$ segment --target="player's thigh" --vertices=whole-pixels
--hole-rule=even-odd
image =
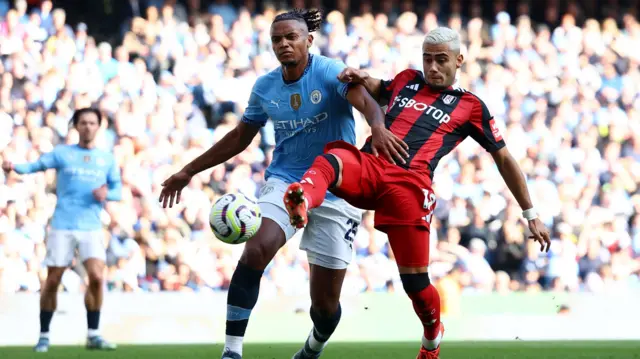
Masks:
[[[336,188],[331,189],[332,192],[349,203],[359,208],[366,209],[373,209],[375,198],[377,179],[375,164],[368,155],[358,151],[354,146],[344,147],[330,148],[326,154],[337,157],[342,169]]]
[[[363,211],[350,205],[341,199],[332,198],[325,200],[321,206],[310,211],[309,220],[301,239],[300,248],[308,252],[309,264],[314,264],[325,268],[338,270],[347,268],[353,257],[353,242],[361,221]]]
[[[429,254],[430,244],[429,246],[430,234],[429,229],[423,226],[405,225],[399,225],[395,226],[389,225],[381,228],[388,236],[390,246],[401,274],[417,273],[427,272],[429,261]]]
[[[289,183],[283,181],[278,179],[269,179],[262,189],[261,189],[258,201],[263,219],[266,218],[276,223],[281,230],[285,241],[287,241],[295,234],[297,229],[291,225],[289,216],[284,204],[284,195]],[[262,233],[264,237],[270,233]],[[282,242],[280,246],[285,245]]]
[[[71,265],[75,255],[76,243],[75,238],[72,233],[72,231],[51,229],[47,235],[46,242],[46,255],[44,263],[47,267],[56,267],[65,268]]]
[[[288,184],[280,180],[270,179],[261,190],[258,202],[262,216],[262,223],[259,230],[250,240],[246,242],[240,261],[256,269],[264,269],[273,258],[279,249],[294,235],[296,230],[289,222],[289,217],[283,202],[284,193]]]
[[[392,168],[384,173],[382,183],[379,188],[374,217],[375,223],[377,228],[388,226],[404,225],[422,227],[429,229],[436,203],[435,195],[432,190],[430,180],[400,168]]]
[[[90,259],[96,260],[102,263],[106,261],[105,233],[101,230],[97,230],[95,231],[72,231],[73,235],[78,245],[78,252],[80,261],[83,263]]]

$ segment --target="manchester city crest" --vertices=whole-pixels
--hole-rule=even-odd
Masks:
[[[310,95],[310,99],[313,104],[318,104],[321,102],[322,98],[322,93],[319,91],[321,90],[313,90]]]

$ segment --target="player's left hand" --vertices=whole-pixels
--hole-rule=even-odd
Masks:
[[[188,173],[183,170],[174,174],[162,183],[162,190],[158,201],[162,203],[163,208],[169,208],[173,207],[175,199],[175,204],[179,204],[182,190],[188,185],[192,178]]]
[[[410,158],[407,151],[409,149],[408,145],[383,126],[371,128],[372,134],[372,149],[373,155],[377,157],[380,154],[386,157],[391,163],[396,164],[394,158],[404,164],[406,163],[406,158]]]
[[[534,240],[540,243],[541,247],[541,251],[549,252],[551,242],[550,235],[548,230],[542,222],[537,218],[534,219],[527,222],[530,230],[532,234],[529,238]]]
[[[99,202],[104,202],[106,199],[108,193],[108,189],[106,184],[105,184],[100,187],[96,189],[93,190],[93,194],[95,199]]]

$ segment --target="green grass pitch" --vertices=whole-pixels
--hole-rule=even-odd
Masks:
[[[448,359],[557,359],[640,359],[640,342],[620,341],[592,342],[530,342],[515,340],[511,342],[446,342],[442,344],[441,359]],[[100,359],[154,359],[159,358],[184,359],[216,359],[220,357],[222,347],[218,345],[150,345],[146,346],[121,346],[115,352],[88,352],[83,347],[51,346],[49,353],[34,353],[28,347],[0,347],[0,358],[15,359],[40,358],[45,359],[73,359],[77,358]],[[417,343],[332,343],[326,349],[322,359],[413,359],[417,355]],[[244,359],[290,359],[301,344],[246,344],[244,351]]]

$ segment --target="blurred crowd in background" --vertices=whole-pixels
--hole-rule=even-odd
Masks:
[[[349,66],[368,69],[374,77],[388,78],[408,67],[422,69],[421,48],[424,33],[442,24],[461,32],[465,59],[457,84],[481,96],[495,117],[511,151],[521,165],[542,221],[553,230],[551,251],[541,254],[539,245],[528,239],[528,228],[491,159],[471,138],[439,163],[434,189],[438,197],[431,242],[431,276],[445,298],[466,292],[613,291],[640,287],[640,24],[633,15],[621,13],[602,22],[577,17],[579,5],[556,16],[558,26],[536,23],[524,14],[516,18],[501,10],[488,18],[458,15],[453,0],[451,12],[413,12],[391,8],[383,13],[350,14],[331,10],[310,51],[343,60]],[[32,161],[58,144],[75,143],[79,135],[67,125],[74,109],[95,104],[106,118],[97,145],[113,152],[122,170],[123,201],[108,203],[103,214],[105,247],[108,252],[108,288],[113,291],[225,291],[243,248],[217,242],[207,224],[210,206],[221,194],[238,191],[256,196],[274,147],[273,127],[267,125],[247,150],[225,164],[195,176],[175,209],[162,209],[157,200],[161,182],[230,131],[240,120],[255,78],[278,66],[270,46],[269,27],[279,9],[267,6],[259,13],[221,3],[195,16],[182,3],[157,1],[140,13],[134,13],[118,43],[97,43],[84,23],[69,25],[64,12],[45,0],[33,9],[25,0],[16,1],[12,10],[0,8],[0,158],[17,163]],[[29,175],[0,174],[0,292],[38,292],[46,273],[43,263],[47,224],[56,203],[54,171]],[[344,292],[403,291],[385,234],[373,230],[373,216],[366,212],[355,241],[355,257],[346,277]],[[308,294],[308,266],[305,253],[298,249],[299,233],[276,257],[266,271],[261,289],[264,294]],[[81,293],[86,285],[81,265],[63,276],[62,290]],[[369,133],[365,120],[356,113],[359,145]]]

